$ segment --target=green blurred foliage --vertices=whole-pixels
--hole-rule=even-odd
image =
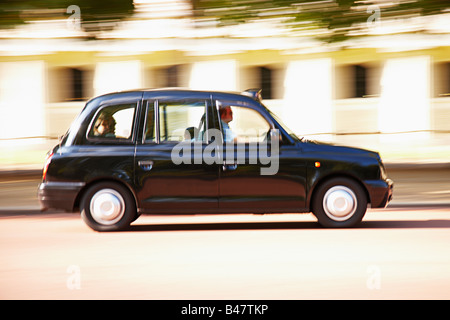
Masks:
[[[116,23],[132,15],[134,11],[134,7],[133,0],[43,0],[35,1],[13,0],[0,0],[0,28],[12,28],[16,26],[30,21],[50,19],[62,19],[70,17],[71,13],[66,12],[67,8],[72,5],[76,5],[80,8],[81,28],[93,34],[98,31],[112,29]]]
[[[277,19],[293,30],[325,30],[326,32],[319,32],[317,37],[326,42],[335,42],[349,39],[349,32],[363,28],[373,12],[366,9],[371,5],[380,6],[380,19],[402,18],[417,15],[427,15],[438,14],[450,8],[450,0],[398,0],[394,1],[380,0],[278,0],[274,1],[264,0],[191,0],[196,18],[208,18],[217,19],[220,26],[235,24],[239,24],[261,19]],[[10,28],[28,21],[67,17],[71,15],[65,11],[71,5],[77,5],[81,10],[81,27],[90,36],[95,37],[95,32],[113,29],[118,22],[129,17],[134,13],[133,0],[27,0],[0,0],[0,28]]]
[[[362,28],[375,11],[369,10],[370,6],[378,6],[380,14],[380,19],[387,18],[403,18],[418,15],[426,15],[439,14],[450,7],[450,0],[405,0],[389,1],[383,0],[373,1],[351,0],[279,0],[275,1],[261,0],[192,0],[195,16],[204,18],[208,17],[218,19],[220,25],[226,25],[244,23],[252,20],[282,18],[283,23],[294,30],[311,30],[318,29],[327,30],[325,34],[321,33],[317,36],[322,40],[328,42],[335,42],[349,39],[349,32]]]

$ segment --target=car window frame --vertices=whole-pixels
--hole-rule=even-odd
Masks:
[[[198,98],[192,97],[186,98],[171,97],[167,98],[160,98],[146,99],[144,104],[145,106],[145,113],[144,120],[141,132],[142,136],[141,143],[144,145],[149,145],[153,144],[162,145],[166,144],[171,145],[180,143],[180,141],[161,141],[160,130],[160,102],[163,101],[168,103],[197,102],[203,102],[204,106],[206,126],[206,139],[201,141],[203,145],[204,144],[209,144],[211,141],[208,131],[211,127],[210,125],[213,120],[210,113],[212,112],[211,99],[207,98],[200,97]],[[145,138],[146,122],[148,118],[148,109],[149,103],[153,103],[154,113],[155,128],[156,130],[155,135],[155,139],[146,143]],[[214,124],[211,125],[214,127]]]
[[[236,107],[240,107],[250,109],[256,112],[266,120],[269,125],[271,131],[272,130],[277,129],[277,128],[271,118],[267,116],[264,112],[262,112],[256,107],[246,102],[243,102],[238,100],[222,99],[218,97],[214,97],[213,101],[214,103],[214,108],[217,115],[219,128],[220,131],[223,135],[223,130],[222,123],[220,120],[219,110],[219,106],[218,102],[223,105],[227,105]],[[235,142],[238,143],[245,143],[243,142]]]
[[[111,145],[131,145],[135,144],[136,140],[137,124],[138,123],[140,102],[136,100],[129,100],[131,101],[115,102],[105,103],[100,105],[96,110],[91,118],[84,135],[86,142],[94,144]],[[121,138],[107,138],[109,137],[100,138],[89,136],[89,132],[90,132],[100,112],[104,109],[108,107],[117,106],[121,105],[134,105],[133,122],[131,128],[131,137],[127,139]]]
[[[157,119],[158,115],[156,113],[156,108],[157,100],[155,99],[147,99],[142,102],[143,115],[143,119],[141,124],[140,135],[141,135],[140,142],[141,145],[147,145],[158,144],[157,139],[157,127],[158,123]],[[154,124],[155,136],[153,140],[151,141],[146,141],[145,132],[147,128],[148,110],[150,105],[153,105],[153,110],[154,112],[153,116]]]

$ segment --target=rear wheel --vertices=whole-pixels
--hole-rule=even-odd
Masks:
[[[136,208],[133,197],[127,189],[120,184],[109,182],[101,182],[90,187],[83,196],[81,203],[81,217],[88,226],[97,231],[116,231],[123,230],[129,227],[130,223],[136,219]]]
[[[367,209],[367,198],[365,193],[361,186],[356,182],[347,178],[333,178],[320,185],[314,197],[312,205],[313,212],[322,226],[327,227],[351,227],[362,221]]]

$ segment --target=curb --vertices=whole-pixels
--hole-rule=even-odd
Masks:
[[[384,163],[386,170],[450,170],[450,162],[411,162],[409,163]]]
[[[0,169],[0,179],[38,179],[42,177],[42,169],[24,169],[22,170],[18,169],[14,169],[4,170]]]
[[[418,203],[412,202],[408,203],[404,202],[406,203],[389,203],[387,207],[384,209],[402,209],[423,208],[450,208],[450,203],[440,202],[416,202]],[[374,210],[379,210],[383,208],[381,208],[374,208]]]

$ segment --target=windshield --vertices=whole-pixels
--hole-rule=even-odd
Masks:
[[[278,116],[269,109],[268,108],[264,106],[268,111],[270,114],[279,125],[294,139],[300,141],[304,140],[303,139],[303,137],[301,138],[298,137],[292,130],[288,128]]]

